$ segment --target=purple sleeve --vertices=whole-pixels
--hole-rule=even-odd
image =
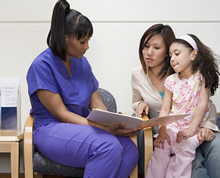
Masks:
[[[50,65],[49,65],[44,61],[38,60],[33,62],[28,71],[27,76],[28,88],[28,92],[30,96],[36,91],[39,89],[42,89],[49,90],[55,93],[58,93],[57,87],[55,79],[53,75],[53,72]]]

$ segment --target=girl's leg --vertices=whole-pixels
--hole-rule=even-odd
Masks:
[[[64,165],[74,167],[80,167],[85,168],[84,177],[91,177],[100,178],[107,177],[111,178],[115,177],[120,172],[121,162],[123,162],[123,158],[125,149],[118,139],[118,138],[106,131],[95,127],[65,123],[52,123],[48,125],[38,128],[34,133],[34,142],[37,150],[51,160]],[[135,146],[132,142],[127,142],[127,144],[132,144]],[[127,172],[131,172],[133,170],[127,170]]]
[[[165,176],[167,167],[170,157],[170,153],[169,149],[162,149],[155,147],[155,148],[151,156],[151,158],[148,165],[146,174],[145,178],[163,178]],[[165,148],[169,147],[168,146],[167,142],[165,145]]]
[[[196,135],[185,140],[182,140],[181,143],[175,143],[172,147],[171,152],[176,155],[174,155],[170,160],[167,169],[166,177],[169,178],[177,178],[175,177],[182,178],[189,178],[191,177],[192,163],[195,157],[195,151],[196,149],[199,145],[199,141],[196,133]]]

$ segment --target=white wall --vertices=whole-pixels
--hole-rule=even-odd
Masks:
[[[116,98],[118,107],[118,111],[132,113],[131,102],[131,86],[130,84],[131,70],[139,64],[138,49],[140,39],[144,31],[150,26],[155,23],[162,23],[169,24],[174,30],[177,36],[187,33],[194,33],[207,45],[213,49],[216,54],[220,55],[220,13],[217,12],[220,5],[220,1],[216,0],[206,1],[208,0],[196,0],[192,1],[188,0],[183,1],[169,0],[166,1],[162,0],[155,1],[143,0],[113,0],[109,1],[101,0],[89,0],[79,1],[69,0],[71,7],[78,10],[90,18],[94,27],[94,34],[90,42],[90,48],[86,55],[92,66],[93,71],[100,83],[100,87],[108,89]],[[50,24],[52,10],[56,0],[44,1],[46,0],[0,0],[0,77],[20,77],[21,101],[21,128],[23,129],[26,117],[29,113],[30,107],[29,99],[27,94],[26,73],[30,64],[39,53],[46,48],[46,39]],[[0,153],[0,172],[9,172],[10,164],[3,164],[4,160],[8,159]],[[218,111],[220,112],[220,102],[219,98],[220,94],[219,89],[213,99]]]

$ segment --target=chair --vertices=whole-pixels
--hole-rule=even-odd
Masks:
[[[220,130],[220,111],[218,114],[217,112],[216,123],[216,124]]]
[[[75,168],[61,165],[52,161],[48,159],[34,149],[32,134],[33,134],[33,125],[34,121],[32,116],[28,116],[28,117],[25,124],[24,131],[24,159],[25,177],[28,178],[33,178],[33,173],[36,173],[39,178],[43,178],[43,174],[50,175],[62,176],[71,177],[83,177],[84,169],[82,168]],[[116,102],[112,94],[106,90],[99,87],[98,91],[101,99],[109,111],[113,112],[117,112],[117,109]],[[138,175],[137,170],[137,165],[131,174],[129,178],[137,178]],[[131,138],[135,143],[137,146],[137,140],[136,135],[131,137]],[[151,137],[151,143],[152,141],[152,135],[150,138],[146,139],[146,143],[148,143]],[[147,149],[150,149],[148,145]],[[149,135],[148,133],[145,135]],[[147,162],[150,160],[146,159],[149,160],[145,162]]]
[[[146,174],[146,172],[148,164],[151,158],[151,154],[153,151],[153,140],[152,129],[151,127],[149,128],[145,128],[144,131],[144,177]],[[147,120],[149,119],[146,115],[142,117],[144,118],[143,119]]]

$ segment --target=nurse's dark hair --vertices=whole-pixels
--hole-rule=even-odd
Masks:
[[[146,46],[149,40],[156,35],[161,35],[162,38],[166,48],[166,55],[164,60],[164,64],[161,70],[158,75],[162,80],[168,73],[168,75],[174,73],[174,71],[171,66],[170,63],[169,48],[171,44],[175,38],[175,35],[172,29],[169,25],[159,24],[154,24],[145,31],[140,41],[139,50],[139,56],[142,67],[146,75],[147,73],[147,71],[145,62],[142,51]]]
[[[50,30],[47,37],[47,43],[48,45],[51,49],[54,54],[55,55],[59,57],[63,60],[65,61],[66,59],[66,50],[65,35],[69,37],[73,37],[79,40],[85,37],[91,38],[90,37],[92,36],[93,32],[93,27],[91,22],[87,17],[83,15],[79,12],[73,9],[70,9],[70,7],[69,3],[65,0],[59,0],[55,5],[53,11]]]

